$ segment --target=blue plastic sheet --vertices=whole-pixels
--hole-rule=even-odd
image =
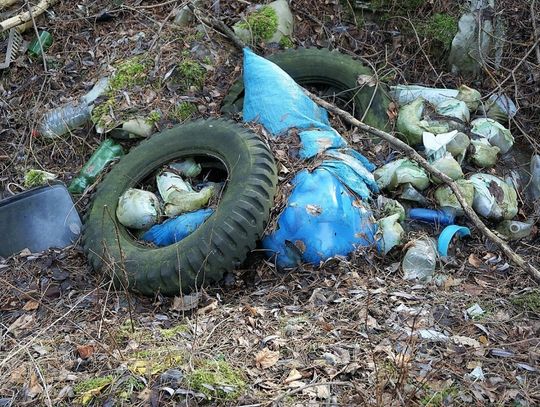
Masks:
[[[308,98],[290,76],[273,63],[256,55],[248,49],[244,49],[244,82],[245,92],[243,112],[244,120],[260,122],[275,137],[287,137],[289,129],[300,129],[299,135],[301,143],[299,158],[306,159],[319,155],[324,159],[314,171],[301,170],[292,181],[294,187],[284,210],[279,217],[277,229],[263,238],[262,245],[271,256],[275,254],[278,267],[293,267],[303,262],[316,264],[336,255],[347,255],[357,247],[375,245],[375,235],[377,227],[368,206],[364,201],[368,200],[371,194],[379,191],[372,172],[376,168],[365,156],[347,147],[347,143],[330,125],[327,112]]]
[[[143,234],[141,240],[150,242],[160,247],[169,245],[180,241],[197,229],[214,211],[212,208],[205,208],[193,212],[189,212],[168,220],[160,224],[155,225]]]
[[[376,226],[373,222],[371,213],[353,193],[331,173],[322,167],[310,173],[306,170],[302,170],[293,180],[294,189],[289,197],[286,208],[279,218],[277,230],[264,238],[261,245],[271,254],[276,253],[277,265],[281,267],[294,267],[303,262],[316,263],[337,255],[347,255],[357,246],[369,246],[374,244],[374,236],[376,232]]]

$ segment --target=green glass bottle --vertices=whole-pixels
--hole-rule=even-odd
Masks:
[[[42,54],[42,50],[44,51],[51,46],[53,42],[53,38],[50,33],[46,31],[39,32],[39,37],[35,38],[28,46],[28,53],[36,58]],[[39,45],[41,41],[41,46]]]
[[[122,156],[124,152],[121,146],[111,139],[107,139],[102,142],[98,148],[83,167],[79,173],[72,181],[68,189],[73,194],[80,194],[90,185],[95,181],[97,177],[104,169],[106,165],[118,157]]]

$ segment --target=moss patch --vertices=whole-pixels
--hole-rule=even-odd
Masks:
[[[540,314],[540,291],[535,290],[528,293],[514,297],[510,301],[515,307],[525,311],[529,311],[536,314]]]
[[[424,36],[428,38],[432,38],[443,44],[445,49],[450,49],[454,37],[458,30],[458,23],[456,18],[450,15],[441,13],[436,13],[425,23],[421,24],[419,27],[419,32]]]
[[[93,399],[101,394],[101,391],[106,387],[110,385],[115,379],[111,374],[107,376],[92,378],[88,379],[76,384],[73,389],[76,396],[78,396],[78,402],[83,405],[87,405]]]
[[[445,389],[429,394],[425,396],[420,400],[420,404],[427,407],[436,407],[450,405],[452,404],[452,400],[457,396],[459,392],[457,388],[451,386]]]
[[[272,8],[268,6],[264,6],[247,16],[246,20],[238,24],[239,28],[250,31],[255,41],[268,40],[273,36],[277,29],[278,25],[278,17],[276,11]]]
[[[288,36],[284,36],[280,39],[279,44],[283,49],[292,48],[294,45],[290,37]]]
[[[240,370],[234,368],[225,361],[204,360],[198,363],[196,369],[186,375],[187,382],[192,389],[204,394],[209,398],[214,398],[226,400],[233,400],[238,398],[246,387],[246,384]]]
[[[153,348],[136,352],[131,355],[131,360],[128,364],[128,368],[133,374],[151,376],[171,368],[178,367],[184,359],[184,352],[177,349],[171,349],[165,346],[157,346]]]
[[[186,91],[193,87],[197,89],[201,89],[204,83],[206,76],[206,70],[196,61],[190,58],[185,58],[177,67],[174,77],[174,81],[181,86],[181,91]]]
[[[174,107],[170,114],[172,118],[178,121],[182,122],[190,118],[197,112],[197,108],[195,104],[188,102],[183,102]]]
[[[180,334],[188,331],[189,330],[188,326],[184,324],[180,324],[171,328],[163,329],[160,330],[161,336],[166,339],[170,339],[175,337]]]

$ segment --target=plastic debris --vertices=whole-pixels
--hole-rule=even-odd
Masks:
[[[357,247],[374,245],[377,226],[368,206],[361,202],[379,189],[371,172],[375,167],[363,156],[350,148],[340,148],[347,144],[330,125],[327,112],[315,104],[283,70],[273,63],[256,55],[246,47],[244,51],[244,79],[245,91],[243,115],[245,121],[259,121],[274,137],[285,138],[290,136],[289,129],[298,129],[302,144],[300,157],[307,158],[319,153],[323,161],[311,172],[304,170],[298,173],[292,181],[293,188],[285,208],[278,218],[277,229],[263,238],[262,245],[269,256],[276,255],[277,267],[294,267],[303,262],[316,264],[338,255],[346,256]]]
[[[475,112],[478,108],[480,104],[481,100],[481,96],[480,92],[465,85],[461,85],[458,89],[458,94],[456,95],[456,99],[463,101],[467,106],[470,112]]]
[[[141,240],[151,242],[160,247],[170,245],[180,241],[192,233],[214,213],[214,210],[210,208],[205,208],[196,211],[187,213],[168,220],[158,225],[153,226],[142,235]]]
[[[301,171],[292,181],[294,187],[288,199],[287,206],[278,219],[278,229],[263,239],[262,245],[268,252],[277,254],[276,261],[279,267],[294,267],[303,262],[317,264],[333,256],[349,254],[357,246],[369,246],[374,244],[376,228],[370,211],[350,190],[328,171],[321,167],[310,173],[306,170]]]
[[[70,131],[80,127],[89,122],[91,115],[92,107],[85,105],[68,104],[49,111],[44,117],[38,129],[41,135],[48,138],[54,138],[62,136]]]
[[[49,32],[45,31],[40,31],[39,36],[33,39],[28,46],[28,53],[34,57],[38,57],[52,45],[53,41],[53,37]]]
[[[29,188],[45,185],[49,181],[55,180],[58,177],[55,174],[41,170],[33,169],[28,171],[25,175],[24,180],[24,187]]]
[[[120,196],[116,212],[117,217],[120,223],[126,227],[134,229],[146,229],[157,223],[160,217],[160,204],[158,198],[152,192],[131,188]]]
[[[471,317],[478,317],[484,314],[485,312],[480,306],[478,303],[473,304],[473,305],[466,309],[467,314]]]
[[[29,249],[33,254],[51,248],[63,248],[76,242],[80,235],[82,224],[70,195],[63,185],[57,184],[33,189],[10,197],[0,201],[0,233],[10,238],[1,239],[0,248],[0,256],[7,257],[24,249]]]
[[[398,213],[398,219],[400,222],[405,220],[406,215],[404,207],[396,200],[388,198],[382,195],[378,195],[376,203],[377,205],[378,213],[379,217],[387,217]]]
[[[471,151],[470,157],[470,161],[475,165],[481,168],[490,168],[495,166],[500,151],[499,147],[491,145],[487,139],[482,138],[477,140],[472,140],[470,149]]]
[[[119,129],[129,134],[128,138],[145,138],[150,136],[153,132],[153,126],[144,118],[135,118],[127,121],[123,123]],[[116,128],[112,130],[117,130]]]
[[[411,208],[408,213],[408,218],[414,220],[430,223],[438,225],[449,225],[453,223],[455,219],[455,212],[451,208],[447,208],[440,210],[429,209],[423,208]]]
[[[399,185],[406,184],[410,184],[415,188],[419,190],[425,190],[429,185],[429,178],[426,172],[415,162],[409,159],[403,158],[388,163],[376,170],[375,170],[373,174],[380,189],[395,190]]]
[[[517,198],[517,194],[514,188],[498,177],[488,174],[480,174],[472,174],[469,179],[473,183],[475,190],[475,194],[473,202],[473,209],[481,216],[494,220],[511,219],[517,214],[518,209]]]
[[[409,248],[404,257],[402,263],[402,267],[404,275],[403,278],[406,280],[413,280],[417,279],[421,281],[426,281],[430,280],[435,271],[437,259],[436,245],[434,239],[425,237],[416,240]]]
[[[379,243],[381,247],[381,251],[386,255],[392,248],[401,243],[401,240],[405,232],[403,228],[399,223],[400,213],[395,214],[378,220],[379,231],[381,232],[381,236],[379,240]]]
[[[445,174],[453,180],[459,179],[463,177],[463,172],[460,165],[450,153],[446,153],[446,155],[432,162],[431,165],[438,170]],[[440,180],[436,177],[433,177],[433,181],[436,183],[442,183],[442,180]]]
[[[168,164],[168,168],[179,173],[181,175],[188,177],[195,177],[201,173],[202,169],[201,165],[195,162],[195,160],[191,158],[186,158],[186,159],[172,163]]]
[[[470,119],[470,113],[469,109],[467,105],[464,101],[456,99],[449,99],[439,103],[436,107],[436,112],[444,116],[456,118],[464,122],[468,122]]]
[[[186,5],[177,10],[174,19],[173,24],[179,27],[185,27],[192,21],[193,17],[193,13],[189,7]],[[200,6],[202,0],[193,0],[192,3],[193,6],[196,7]]]
[[[493,119],[501,123],[506,123],[517,114],[517,108],[514,102],[509,97],[504,94],[494,95],[496,94],[490,96],[487,102],[482,106],[480,106],[480,111],[484,114],[489,118]]]
[[[410,103],[405,105],[400,108],[396,125],[397,130],[404,136],[404,140],[408,145],[419,145],[422,139],[422,135],[426,129],[420,126],[425,106],[425,100],[419,97],[419,98]]]
[[[408,183],[403,185],[401,195],[400,193],[400,198],[404,200],[415,202],[419,204],[424,205],[428,202],[426,198],[411,185],[411,184]]]
[[[530,164],[530,174],[529,191],[534,201],[540,198],[540,155],[536,154],[531,157]]]
[[[192,186],[186,181],[177,173],[167,171],[163,171],[157,176],[156,181],[157,186],[159,193],[165,203],[170,202],[170,196],[175,193],[182,191],[183,192],[193,192]]]
[[[486,118],[479,118],[471,122],[471,132],[474,134],[487,139],[491,145],[499,147],[502,154],[506,153],[510,150],[514,143],[514,138],[508,129],[506,129],[503,125],[492,119]]]
[[[447,151],[446,147],[459,133],[455,130],[450,132],[436,135],[432,133],[428,132],[424,132],[422,136],[422,141],[425,148],[425,154],[427,158],[431,160],[435,160],[441,158],[445,156]]]
[[[454,236],[462,237],[466,236],[470,236],[471,233],[469,228],[463,226],[455,225],[450,225],[445,227],[441,233],[438,238],[437,244],[437,248],[440,256],[444,257],[448,255],[448,249],[451,243]]]
[[[160,195],[165,203],[164,210],[165,215],[170,217],[179,215],[179,214],[196,210],[207,204],[215,192],[215,186],[211,185],[204,187],[197,193],[192,186],[179,175],[169,171],[165,171],[158,175],[156,181]]]
[[[474,368],[470,373],[466,374],[466,377],[474,381],[483,381],[485,380],[485,376],[484,374],[481,366],[478,366]]]
[[[389,87],[391,88],[390,94],[394,100],[395,100],[401,105],[407,104],[415,100],[420,97],[427,101],[431,104],[435,106],[449,99],[455,98],[458,94],[458,90],[454,89],[443,89],[433,88],[416,85],[397,85]]]
[[[440,208],[451,208],[455,211],[457,215],[462,215],[464,212],[454,193],[448,185],[442,185],[435,190],[434,197]],[[463,179],[458,179],[456,183],[467,204],[472,207],[474,199],[474,194],[475,192],[473,183],[471,181]]]
[[[435,342],[447,342],[450,338],[446,335],[433,329],[420,329],[419,331],[418,329],[418,334],[421,339],[427,340]]]
[[[109,77],[103,77],[97,81],[89,92],[81,97],[80,101],[84,104],[89,105],[93,103],[96,99],[107,91],[109,84]]]
[[[505,220],[499,224],[496,230],[505,237],[509,240],[518,240],[530,236],[532,231],[533,223],[521,222],[517,221]]]
[[[78,175],[74,178],[68,188],[71,193],[76,194],[80,194],[95,181],[98,176],[108,164],[124,154],[122,147],[111,139],[105,139],[100,145],[87,162],[82,168]]]
[[[461,163],[469,146],[471,141],[467,135],[461,132],[457,132],[453,138],[453,139],[449,141],[446,145],[446,150],[450,153],[455,157],[457,161]]]

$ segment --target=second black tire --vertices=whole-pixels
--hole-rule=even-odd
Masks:
[[[300,85],[318,87],[322,86],[334,88],[342,100],[354,102],[354,113],[357,118],[361,118],[367,110],[364,120],[366,124],[384,130],[389,130],[391,127],[387,113],[390,101],[387,91],[387,87],[382,83],[375,85],[371,84],[369,80],[373,75],[373,71],[357,60],[336,50],[332,51],[327,49],[307,48],[286,50],[266,57],[285,71]],[[233,84],[223,102],[222,112],[232,114],[241,112],[243,107],[244,87],[242,77]],[[359,80],[367,83],[359,85]]]
[[[229,271],[240,264],[262,235],[268,219],[277,185],[277,171],[271,152],[265,143],[254,133],[232,122],[223,120],[199,120],[157,134],[133,149],[117,163],[99,186],[86,220],[83,235],[83,246],[94,269],[105,269],[131,290],[147,295],[159,293],[166,295],[175,295],[182,291],[189,291],[204,284],[218,281]],[[154,248],[142,244],[133,238],[127,229],[117,222],[115,215],[119,196],[129,188],[134,187],[168,162],[186,156],[206,156],[218,160],[225,167],[228,177],[227,184],[215,212],[195,231],[178,243],[164,247]]]

